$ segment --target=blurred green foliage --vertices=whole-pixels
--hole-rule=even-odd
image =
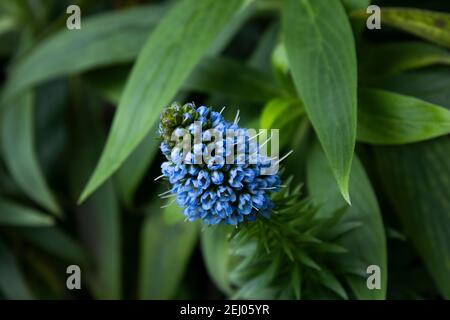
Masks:
[[[450,4],[439,1],[371,1],[382,7],[382,30],[365,29],[367,0],[195,0],[163,1],[113,0],[87,1],[33,0],[4,0],[0,2],[0,60],[2,68],[2,86],[0,100],[0,299],[153,299],[246,297],[290,298],[421,299],[450,298],[450,66]],[[226,105],[225,117],[231,119],[239,108],[242,126],[280,129],[280,144],[283,151],[295,150],[283,167],[283,178],[293,176],[292,184],[305,183],[304,191],[317,211],[295,207],[288,212],[292,223],[282,220],[291,239],[287,249],[254,226],[255,238],[247,239],[226,227],[210,228],[182,220],[181,209],[157,197],[168,188],[153,179],[161,174],[156,126],[162,108],[175,100],[207,104],[219,109]],[[80,265],[82,272],[82,290],[66,289],[67,265]],[[367,290],[366,267],[375,264],[382,270],[382,290]],[[81,7],[81,30],[66,29],[66,7],[72,3]],[[265,241],[269,241],[273,256],[253,247]],[[277,201],[288,204],[289,195]],[[285,269],[274,265],[279,258]]]

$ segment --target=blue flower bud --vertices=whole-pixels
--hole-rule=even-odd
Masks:
[[[201,117],[205,117],[207,116],[209,112],[209,108],[208,108],[205,106],[199,106],[201,107],[197,108],[197,112]]]
[[[204,170],[200,170],[199,174],[198,174],[196,182],[194,182],[197,188],[203,189],[207,189],[209,187],[210,183],[210,177],[208,172]]]
[[[243,180],[244,176],[244,172],[242,168],[240,167],[235,167],[230,171],[229,184],[231,186],[239,189],[243,187],[243,184],[240,182]]]
[[[245,194],[240,194],[239,197],[238,210],[241,214],[246,215],[250,214],[252,210],[252,201],[250,196],[251,195],[243,193]]]
[[[212,191],[205,191],[201,197],[201,207],[205,210],[210,210],[213,206],[217,198],[217,194]]]
[[[224,178],[224,176],[222,172],[218,171],[213,171],[211,175],[211,180],[214,184],[219,185],[223,182]]]
[[[258,217],[268,218],[273,207],[273,203],[269,197],[272,192],[278,190],[280,183],[279,175],[265,176],[260,174],[265,160],[270,166],[270,161],[268,157],[258,155],[258,145],[250,140],[248,130],[240,128],[237,124],[226,122],[220,113],[212,111],[209,107],[202,106],[197,108],[192,104],[186,104],[181,107],[174,103],[162,113],[159,131],[163,141],[160,147],[162,153],[169,159],[161,165],[162,174],[172,185],[171,192],[176,195],[176,202],[184,208],[183,213],[188,221],[201,220],[206,224],[216,224],[221,223],[235,225],[244,221],[253,221]],[[202,132],[203,143],[196,143],[191,150],[184,150],[176,146],[172,148],[173,142],[169,143],[172,132],[180,138],[187,134],[191,134],[191,141],[195,141],[193,135]],[[236,139],[218,140],[217,135],[225,138],[227,129],[239,130],[238,134],[243,135],[243,139]],[[235,149],[241,152],[241,158],[235,159],[234,163],[225,163],[226,157],[231,156]],[[194,163],[195,157],[204,155],[212,155],[203,163]],[[237,164],[235,160],[240,160],[244,164]],[[235,147],[236,142],[244,143]],[[254,163],[249,163],[249,159],[254,159]]]

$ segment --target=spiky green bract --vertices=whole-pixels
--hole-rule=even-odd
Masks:
[[[299,186],[292,190],[288,187],[274,196],[275,209],[270,219],[260,219],[250,224],[244,224],[233,232],[230,242],[231,254],[233,258],[230,275],[230,279],[237,289],[233,298],[246,299],[297,299],[348,298],[347,290],[340,280],[346,270],[338,269],[334,263],[336,256],[347,251],[336,243],[335,239],[358,226],[354,224],[348,226],[341,222],[341,217],[345,213],[344,209],[337,211],[328,218],[318,217],[318,210],[309,199],[301,199]]]

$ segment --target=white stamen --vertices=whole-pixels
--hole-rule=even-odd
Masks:
[[[250,138],[249,137],[249,141],[250,141],[255,138],[262,134],[263,132],[262,130],[261,132],[257,134]]]
[[[237,112],[234,122],[234,124],[237,124],[239,120],[239,117],[240,111],[238,108]]]
[[[161,199],[165,199],[170,198],[176,196],[175,194],[168,194],[170,195],[160,196]]]
[[[222,113],[225,109],[227,107],[223,107],[219,113],[219,114],[223,114]]]
[[[264,143],[259,146],[260,149],[262,147],[269,142],[272,138],[272,134]]]
[[[288,157],[289,155],[293,153],[293,150],[290,151],[284,156],[275,163],[277,164],[279,163]]]
[[[162,196],[172,192],[172,189],[171,189],[167,190],[167,191],[160,194],[158,194],[158,196]]]
[[[175,199],[169,203],[165,205],[160,207],[161,208],[166,208],[172,205],[175,201]]]
[[[257,207],[253,206],[252,207],[257,211],[259,211],[259,209]]]
[[[156,181],[159,179],[164,177],[164,175],[161,175],[157,177],[153,180]]]

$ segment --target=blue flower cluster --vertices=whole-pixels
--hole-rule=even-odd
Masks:
[[[163,140],[159,148],[168,160],[161,165],[163,175],[171,184],[170,192],[176,196],[176,202],[184,209],[183,213],[189,221],[200,219],[207,224],[217,224],[222,223],[234,225],[244,221],[254,221],[258,216],[269,217],[273,204],[270,198],[271,193],[279,190],[280,184],[280,179],[278,175],[261,175],[261,169],[268,163],[269,159],[259,154],[257,144],[249,141],[253,139],[247,135],[247,130],[239,128],[236,123],[227,123],[221,114],[203,106],[197,108],[191,103],[180,106],[174,103],[162,113],[159,131]],[[208,143],[196,143],[187,153],[180,150],[170,138],[173,133],[182,135],[187,132],[193,136],[197,133],[201,133],[202,141],[211,141],[211,133],[210,129],[214,129],[225,137],[226,129],[242,130],[241,135],[245,142],[238,144],[237,140],[229,141],[224,138],[220,145],[214,145],[214,150],[209,161],[196,164],[195,157],[208,151]],[[237,145],[237,155],[241,154],[241,160],[238,156],[230,165],[225,160],[232,148],[225,148],[228,142]],[[252,157],[256,157],[254,162],[249,161]]]

